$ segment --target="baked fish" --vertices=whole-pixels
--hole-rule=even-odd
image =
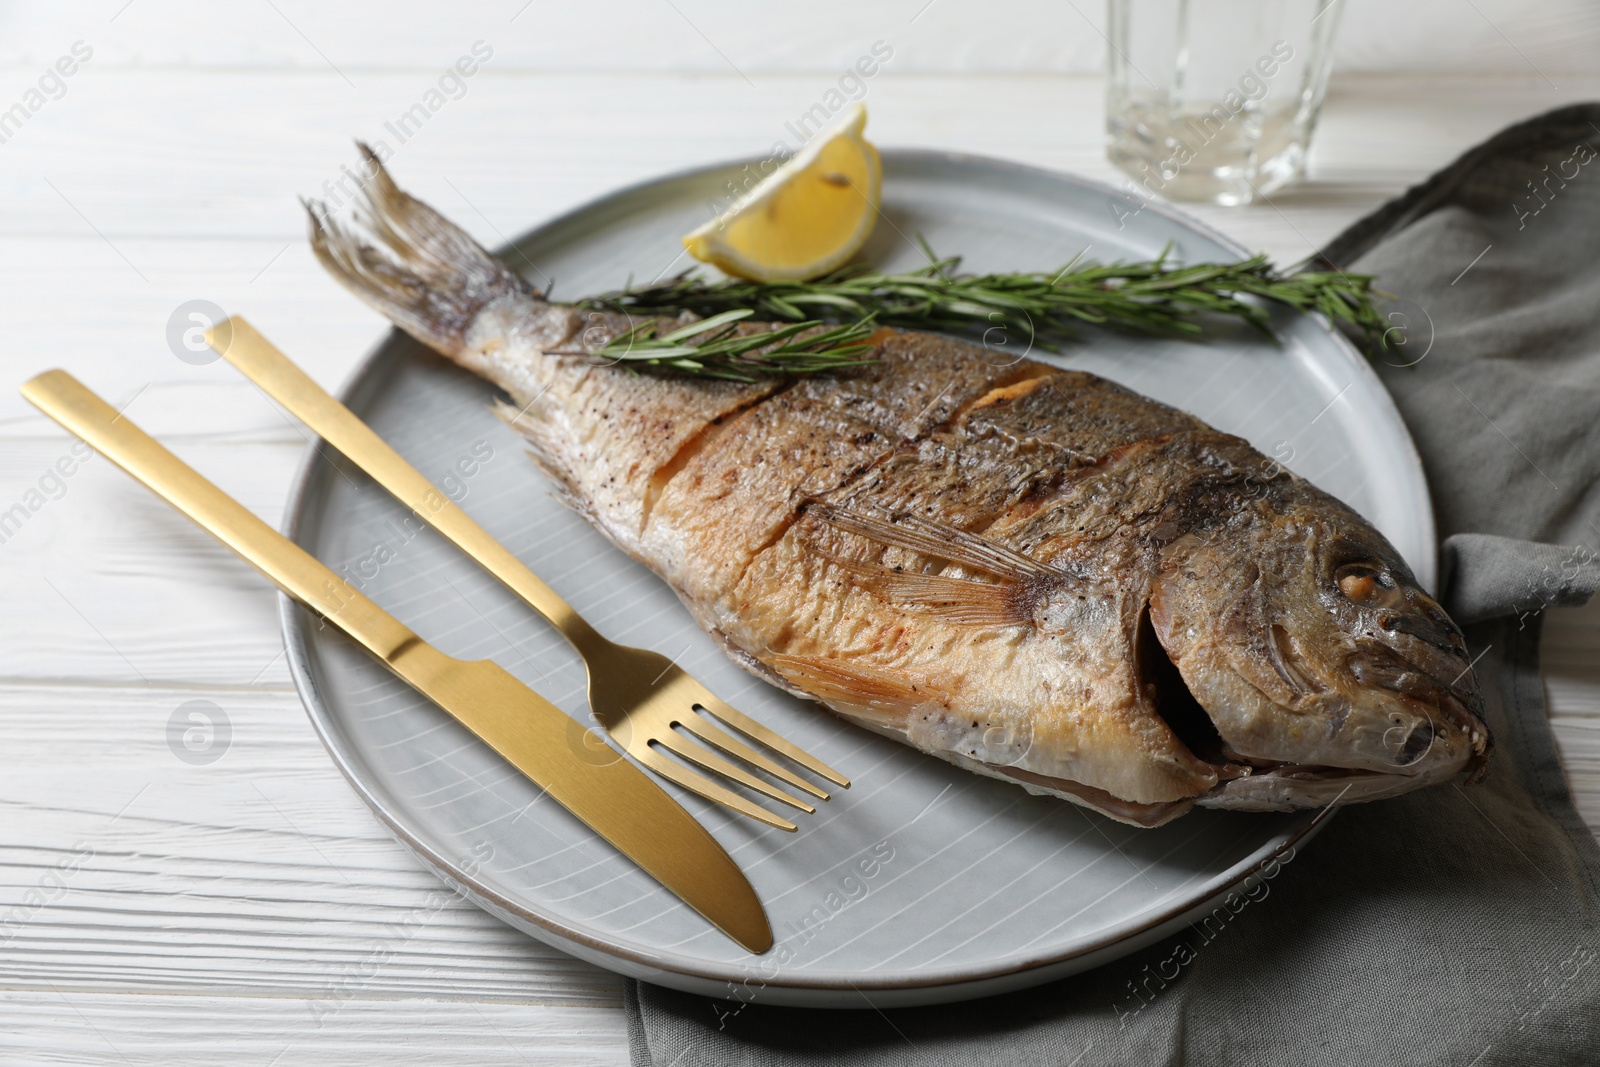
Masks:
[[[1355,512],[1225,432],[1096,376],[1027,361],[997,368],[980,347],[942,335],[884,329],[873,335],[872,364],[829,375],[744,383],[677,379],[605,366],[586,356],[637,322],[552,303],[443,216],[402,192],[370,155],[366,211],[347,224],[312,203],[311,243],[321,263],[342,283],[414,337],[508,393],[504,410],[565,500],[617,546],[667,580],[699,622],[748,671],[846,718],[960,766],[1148,828],[1200,807],[1273,811],[1377,799],[1483,770],[1490,747],[1463,635],[1386,540]]]

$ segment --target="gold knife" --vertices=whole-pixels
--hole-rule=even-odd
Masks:
[[[459,661],[436,650],[310,555],[201,476],[66,372],[54,369],[25,382],[21,392],[31,402],[239,554],[288,594],[349,634],[409,684],[445,710],[593,830],[706,919],[752,953],[765,953],[774,943],[768,919],[751,885],[723,848],[678,803],[626,759],[598,765],[581,758],[568,742],[574,720],[491,661]]]

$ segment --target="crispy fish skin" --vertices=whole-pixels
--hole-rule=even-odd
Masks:
[[[884,329],[874,336],[873,364],[835,375],[747,384],[664,378],[596,364],[587,354],[634,325],[624,316],[554,306],[433,210],[400,192],[375,160],[365,238],[312,207],[312,248],[336,277],[418,339],[503,388],[513,401],[503,409],[566,499],[619,547],[666,579],[708,631],[747,669],[864,725],[967,768],[1065,798],[1136,826],[1160,825],[1196,805],[1273,810],[1389,796],[1484,766],[1489,738],[1462,636],[1378,532],[1342,504],[1263,457],[1242,440],[1095,376],[1028,361],[996,366],[987,350],[949,337]]]

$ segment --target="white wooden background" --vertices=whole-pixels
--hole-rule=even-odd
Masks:
[[[690,164],[762,152],[876,40],[895,50],[869,88],[870,132],[881,144],[956,147],[1114,179],[1101,150],[1100,3],[1014,0],[820,0],[779,11],[729,0],[638,0],[601,6],[521,0],[437,3],[95,1],[7,6],[0,15],[0,111],[17,102],[79,40],[94,53],[0,150],[0,512],[29,498],[70,441],[17,397],[13,385],[48,366],[67,366],[253,509],[275,523],[304,443],[300,433],[225,365],[188,366],[167,349],[164,326],[177,304],[200,297],[248,315],[332,387],[384,325],[325,277],[307,252],[297,194],[315,194],[353,160],[352,136],[377,137],[478,40],[494,50],[482,69],[392,160],[401,179],[490,244],[611,187]],[[242,566],[100,459],[66,477],[0,548],[0,968],[0,1062],[50,1064],[625,1063],[617,980],[528,940],[456,899],[438,908],[439,885],[394,844],[345,785],[314,738],[283,667],[273,594]],[[1500,126],[1553,105],[1599,95],[1600,10],[1591,3],[1351,0],[1310,184],[1252,209],[1195,212],[1245,243],[1291,261]],[[1555,723],[1585,816],[1600,826],[1600,609],[1553,611],[1546,646]],[[188,700],[213,701],[232,723],[230,746],[208,766],[180,762],[167,743],[168,718]]]

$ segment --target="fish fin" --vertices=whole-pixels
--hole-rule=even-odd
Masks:
[[[549,480],[556,498],[567,507],[597,526],[602,525],[578,486],[571,480],[568,467],[559,460],[560,442],[543,419],[538,418],[526,407],[519,409],[504,401],[496,401],[495,414],[520,435],[528,446],[528,454]]]
[[[318,261],[344,286],[417,339],[450,356],[461,350],[466,334],[478,312],[495,299],[509,295],[538,296],[531,285],[431,207],[401,191],[370,147],[358,142],[370,179],[361,185],[361,201],[351,223],[336,222],[326,202],[312,200],[303,201],[310,219],[310,243]]]
[[[868,718],[882,725],[903,728],[912,709],[923,703],[942,700],[942,695],[921,689],[902,675],[875,667],[832,659],[769,653],[760,657],[761,661],[794,687],[836,709]]]
[[[1191,810],[1196,802],[1191,798],[1163,802],[1143,803],[1122,799],[1109,792],[1068,779],[1040,774],[1017,767],[985,763],[956,754],[952,761],[973,771],[1020,784],[1031,793],[1053,795],[1088,808],[1117,821],[1142,828],[1151,828],[1162,825]]]
[[[798,698],[813,701],[818,698],[792,684],[772,668],[737,644],[719,626],[702,619],[701,624],[736,665],[758,679]]]
[[[913,515],[884,516],[822,502],[814,502],[808,506],[807,513],[838,528],[884,545],[897,547],[947,561],[1013,581],[1059,576],[1058,572],[993,540]]]
[[[880,564],[849,559],[829,554],[825,558],[855,576],[860,584],[893,603],[910,605],[956,623],[981,627],[998,627],[1034,625],[1032,600],[1027,585],[1010,582],[998,583],[897,570]]]

